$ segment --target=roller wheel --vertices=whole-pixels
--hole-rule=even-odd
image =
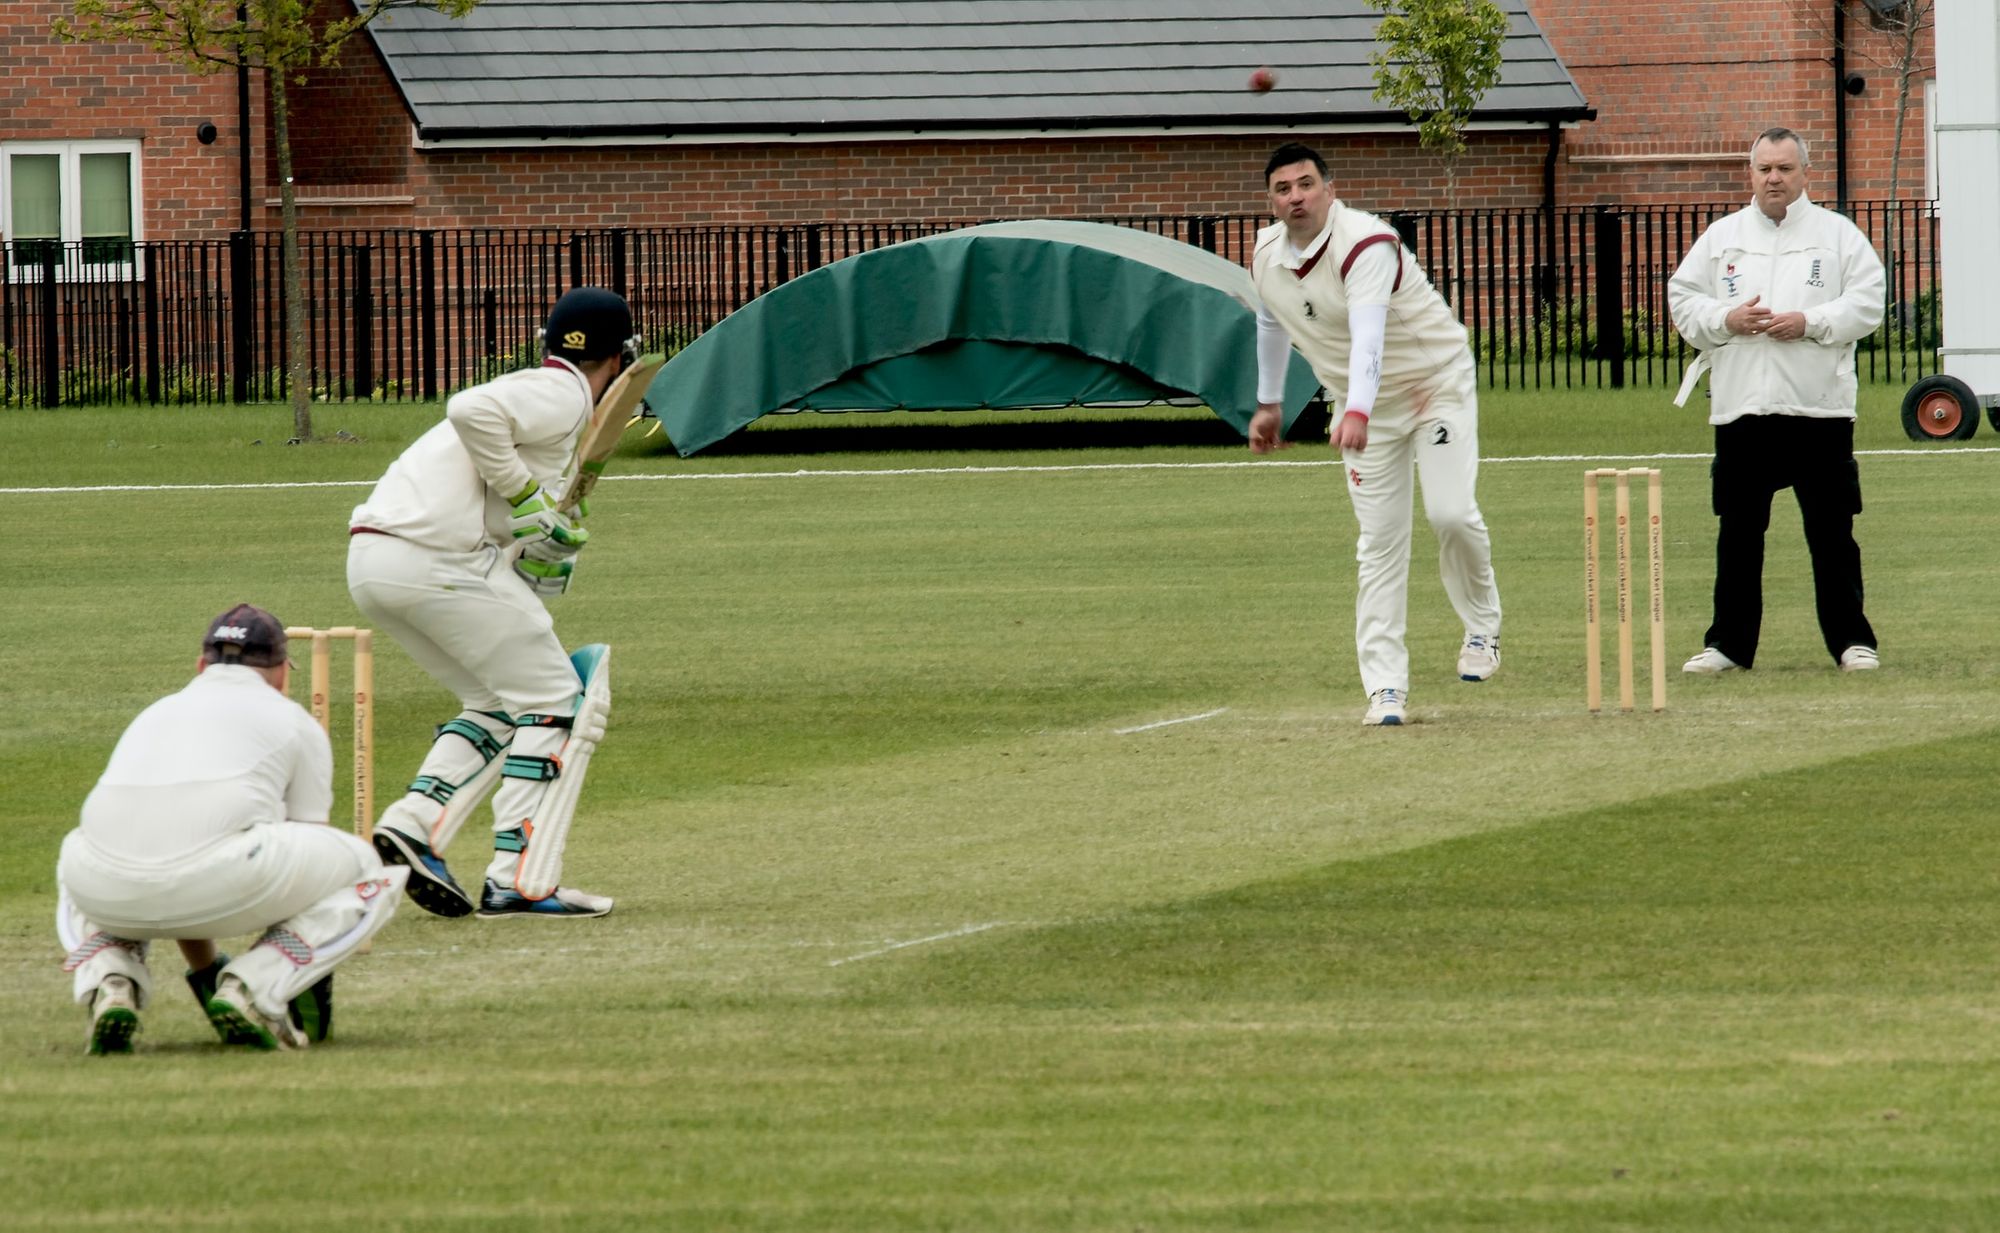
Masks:
[[[1909,388],[1902,403],[1902,421],[1907,437],[1917,441],[1965,440],[1972,437],[1979,426],[1980,410],[1976,395],[1965,383],[1953,377],[1938,374],[1923,379]],[[2000,431],[2000,419],[1995,420],[1995,428]]]

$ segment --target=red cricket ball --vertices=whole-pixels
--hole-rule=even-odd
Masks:
[[[1258,93],[1264,93],[1273,89],[1277,81],[1277,74],[1275,70],[1267,66],[1262,66],[1254,70],[1249,76],[1248,87],[1251,91]]]

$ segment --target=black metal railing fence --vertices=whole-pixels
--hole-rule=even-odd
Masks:
[[[560,291],[581,284],[609,285],[629,298],[649,347],[672,352],[770,287],[853,254],[970,224],[939,222],[697,226],[598,230],[524,229],[325,231],[300,236],[310,380],[316,399],[429,400],[533,360],[539,319]],[[82,245],[0,246],[0,406],[274,401],[286,397],[285,291],[277,233],[239,233],[216,241],[143,242],[110,256]],[[1500,388],[1677,384],[1691,355],[1667,315],[1666,284],[1681,256],[1709,223],[1740,204],[1405,212],[1388,216],[1471,330],[1486,381]],[[1860,346],[1862,380],[1906,382],[1935,371],[1941,277],[1933,202],[1860,202],[1850,211],[1890,267],[1884,326]],[[1246,266],[1265,218],[1251,214],[1097,218],[1187,242]]]

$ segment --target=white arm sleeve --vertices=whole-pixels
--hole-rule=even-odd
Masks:
[[[1353,411],[1368,415],[1379,392],[1388,309],[1386,304],[1358,304],[1349,307],[1349,325],[1352,338],[1348,369],[1349,381],[1342,413]]]
[[[1260,404],[1276,404],[1282,402],[1291,349],[1290,337],[1267,307],[1260,306],[1257,318],[1257,399]]]

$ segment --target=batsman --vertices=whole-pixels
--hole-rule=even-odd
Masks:
[[[566,592],[590,533],[581,526],[586,507],[565,508],[566,485],[588,461],[580,449],[610,387],[639,356],[630,308],[622,297],[604,288],[582,287],[562,295],[545,320],[542,363],[457,393],[448,400],[445,419],[410,444],[351,516],[348,587],[358,608],[458,699],[459,712],[442,724],[410,789],[376,821],[372,842],[385,861],[410,868],[407,893],[424,910],[446,917],[596,917],[611,911],[613,899],[558,885],[567,834],[591,754],[603,737],[609,713],[609,647],[599,644],[566,653],[544,602]],[[445,854],[464,821],[492,794],[493,852],[476,902],[447,869]]]

